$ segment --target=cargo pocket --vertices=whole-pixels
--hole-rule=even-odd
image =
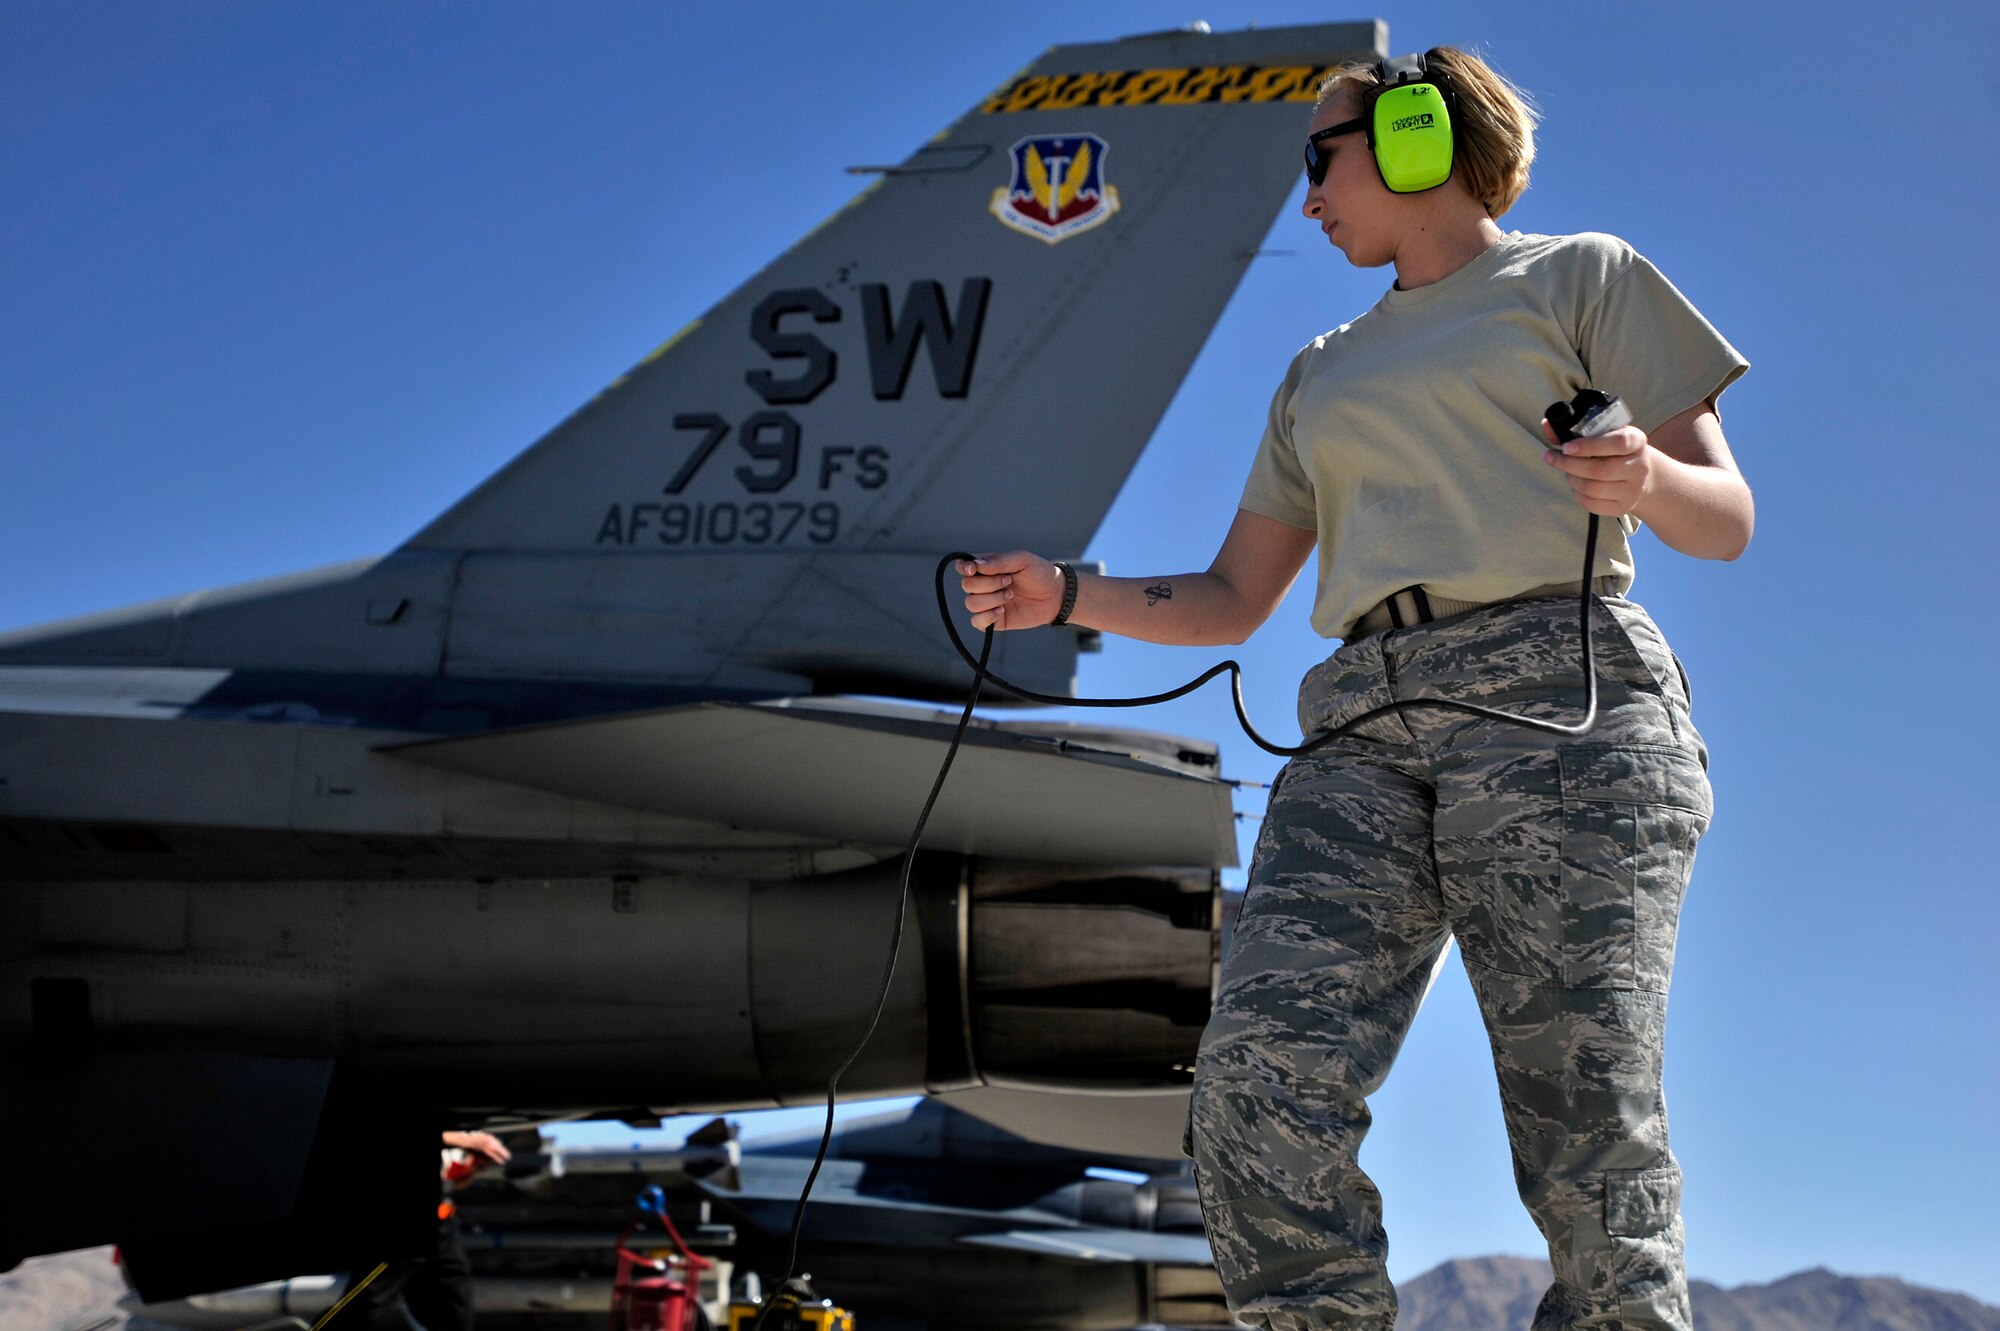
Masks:
[[[1680,908],[1691,868],[1695,843],[1708,824],[1713,798],[1699,759],[1678,748],[1644,745],[1574,744],[1559,749],[1562,803],[1561,860],[1561,945],[1563,982],[1570,988],[1639,989],[1665,993],[1671,974]]]
[[[1667,1166],[1648,1170],[1616,1170],[1607,1172],[1605,1194],[1605,1224],[1607,1232],[1614,1237],[1641,1238],[1664,1230],[1679,1212],[1683,1177],[1677,1167]]]
[[[1678,1218],[1682,1185],[1680,1170],[1672,1164],[1655,1169],[1607,1171],[1604,1218],[1608,1247],[1603,1274],[1607,1283],[1604,1312],[1617,1319],[1605,1325],[1679,1327],[1692,1325],[1682,1257],[1683,1237]]]

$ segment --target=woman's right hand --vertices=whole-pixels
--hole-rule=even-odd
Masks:
[[[1050,624],[1062,606],[1065,578],[1052,562],[1024,550],[1000,554],[978,556],[974,562],[958,561],[957,566],[974,630],[985,630],[989,625],[999,630],[1026,629]]]

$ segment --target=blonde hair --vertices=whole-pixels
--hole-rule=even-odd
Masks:
[[[1438,46],[1425,53],[1429,70],[1442,78],[1456,98],[1454,173],[1472,196],[1480,200],[1492,218],[1505,214],[1526,190],[1535,153],[1534,128],[1541,116],[1528,94],[1489,66],[1481,57],[1450,46]],[[1354,90],[1365,113],[1382,84],[1381,67],[1373,61],[1344,65],[1330,72],[1320,84],[1317,103],[1322,104],[1343,91]]]

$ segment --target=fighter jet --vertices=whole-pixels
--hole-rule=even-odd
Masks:
[[[1186,1162],[1038,1146],[932,1098],[915,1105],[845,1122],[837,1129],[804,1231],[800,1259],[816,1290],[877,1331],[925,1331],[932,1326],[1061,1331],[1150,1325],[1229,1325]],[[736,1143],[732,1129],[716,1119],[676,1150],[591,1148],[518,1155],[504,1175],[485,1175],[456,1194],[481,1326],[506,1331],[570,1324],[564,1314],[600,1319],[613,1303],[614,1243],[640,1251],[675,1250],[668,1234],[635,1211],[635,1195],[650,1184],[662,1187],[678,1232],[712,1265],[699,1276],[711,1319],[722,1325],[727,1300],[759,1291],[758,1273],[782,1270],[793,1207],[818,1144],[818,1128]],[[311,1320],[333,1303],[342,1282],[324,1276],[299,1278],[165,1305],[128,1306],[137,1326],[233,1331],[289,1316]]]
[[[933,577],[943,554],[1024,545],[1058,557],[1081,553],[1297,179],[1294,144],[1329,67],[1386,50],[1384,25],[1371,22],[1216,34],[1182,31],[1050,49],[861,191],[850,203],[393,551],[373,558],[0,635],[0,1179],[0,1267],[29,1254],[117,1241],[148,1299],[341,1266],[371,1244],[421,1245],[439,1127],[810,1104],[864,1024],[886,948],[903,848],[951,733],[952,715],[919,704],[961,700],[972,678],[939,623]],[[914,924],[879,1033],[843,1085],[846,1094],[1182,1091],[1214,986],[1218,867],[1235,863],[1230,790],[1211,743],[1087,724],[981,721],[970,729],[913,866]],[[1070,693],[1084,631],[1000,634],[992,668],[1031,689]]]

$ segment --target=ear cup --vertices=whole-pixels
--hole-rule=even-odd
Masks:
[[[1379,62],[1376,68],[1380,87],[1367,110],[1370,148],[1374,151],[1379,173],[1391,192],[1412,193],[1436,187],[1449,179],[1453,164],[1454,132],[1452,113],[1455,103],[1448,81],[1431,69],[1430,58],[1440,47],[1426,52],[1401,56]]]
[[[1434,83],[1418,82],[1386,88],[1375,98],[1371,119],[1371,138],[1378,167],[1385,184],[1394,193],[1412,193],[1433,188],[1449,179],[1453,162],[1453,137],[1451,117],[1446,98]]]

